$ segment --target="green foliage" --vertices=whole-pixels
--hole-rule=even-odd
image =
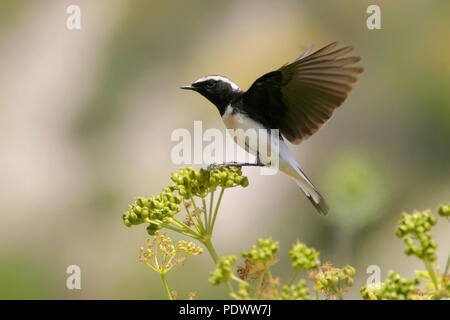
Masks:
[[[201,254],[204,250],[198,247],[192,242],[181,240],[175,246],[165,234],[159,235],[159,229],[171,230],[200,242],[205,246],[216,265],[208,280],[214,285],[225,284],[232,299],[272,299],[295,300],[319,299],[321,295],[328,299],[343,299],[344,295],[354,283],[355,269],[348,265],[342,268],[335,267],[328,263],[320,264],[320,252],[298,241],[292,245],[289,254],[293,274],[287,282],[283,283],[279,277],[272,276],[271,267],[280,260],[277,256],[280,249],[279,243],[271,238],[259,238],[256,245],[252,245],[250,250],[242,251],[241,255],[244,260],[244,266],[236,266],[238,260],[235,255],[218,256],[212,244],[213,230],[221,201],[226,189],[239,186],[248,187],[248,180],[237,167],[227,168],[210,168],[197,171],[191,168],[182,168],[171,176],[173,184],[166,188],[158,195],[149,198],[139,197],[122,216],[125,226],[130,226],[148,223],[147,232],[154,237],[147,239],[147,248],[141,247],[140,260],[161,276],[168,298],[173,300],[174,296],[169,289],[165,275],[174,267],[183,263],[187,257]],[[406,246],[405,253],[417,257],[423,261],[427,270],[416,271],[416,278],[406,279],[394,271],[390,272],[387,280],[378,286],[372,285],[362,287],[360,291],[363,299],[438,299],[450,297],[450,278],[448,274],[449,262],[442,274],[436,262],[436,243],[432,238],[430,231],[437,221],[430,211],[415,212],[411,215],[404,213],[398,224],[396,235],[404,240]],[[304,278],[294,284],[300,271],[307,272],[309,278],[313,283],[314,297],[311,297],[307,283]],[[439,207],[438,212],[440,216],[448,219],[450,209],[448,205]],[[417,286],[421,283],[422,279],[426,279],[425,292],[420,291]],[[220,192],[217,202],[213,197],[216,191]],[[194,298],[194,293],[189,293],[189,299]],[[185,210],[183,218],[182,206]]]
[[[431,214],[430,210],[420,211],[415,211],[412,215],[403,213],[396,230],[396,235],[404,240],[406,247],[404,253],[409,256],[413,255],[422,260],[425,266],[426,270],[415,270],[416,277],[412,279],[406,279],[391,269],[387,280],[378,286],[374,285],[363,286],[360,291],[363,298],[373,300],[387,299],[388,300],[406,300],[441,299],[450,297],[450,278],[448,274],[450,255],[447,261],[447,266],[442,274],[439,265],[435,262],[437,258],[435,250],[438,244],[432,239],[431,231],[431,227],[437,223],[437,219]],[[449,206],[440,206],[437,211],[440,216],[448,218]],[[421,284],[422,280],[426,280],[424,292],[417,287]]]
[[[410,255],[414,255],[421,259],[426,259],[430,261],[435,261],[436,259],[435,248],[437,247],[437,243],[432,240],[430,231],[432,226],[436,225],[437,219],[428,211],[420,212],[416,211],[411,215],[404,213],[401,220],[399,221],[396,233],[397,237],[403,238],[406,245],[405,254]],[[414,239],[418,239],[419,245],[415,243]]]
[[[219,205],[225,189],[241,186],[244,187],[248,186],[248,179],[244,176],[239,168],[235,167],[230,169],[224,168],[209,170],[201,169],[199,172],[192,168],[182,168],[177,172],[172,173],[171,179],[174,183],[168,187],[164,188],[162,192],[158,195],[147,198],[142,197],[138,197],[134,203],[129,206],[127,211],[123,213],[122,218],[125,225],[129,227],[145,223],[148,223],[147,230],[150,235],[154,235],[156,231],[165,228],[172,230],[201,241],[211,237],[217,211]],[[214,192],[220,187],[220,196],[216,206],[216,210],[213,212],[214,205],[213,200]],[[178,218],[182,205],[184,206],[188,217],[186,217],[187,221]],[[199,197],[202,204],[202,208],[198,207],[194,199]],[[205,197],[211,196],[210,206],[207,208]]]
[[[379,289],[375,286],[366,286],[361,288],[361,294],[363,299],[370,300],[418,300],[423,298],[416,287],[420,283],[420,279],[416,278],[411,279],[407,279],[403,277],[396,272],[392,270],[389,273],[388,279],[383,283],[381,284]]]

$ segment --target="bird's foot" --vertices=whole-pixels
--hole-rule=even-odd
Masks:
[[[239,162],[231,161],[233,162],[228,162],[220,164],[212,164],[207,167],[208,172],[209,171],[223,168],[227,168],[232,171],[235,172],[237,172],[231,167],[237,167],[241,168],[245,166],[257,166],[261,167],[266,165],[259,161],[255,162],[257,163],[251,163]]]

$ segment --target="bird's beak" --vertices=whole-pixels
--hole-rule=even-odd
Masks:
[[[191,86],[193,85],[190,85],[186,86],[181,86],[180,89],[191,90],[195,90],[195,87]]]

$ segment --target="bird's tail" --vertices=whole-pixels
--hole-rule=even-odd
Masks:
[[[302,190],[314,206],[320,215],[325,215],[328,213],[329,209],[324,199],[315,187],[301,169],[299,165],[283,140],[280,140],[279,149],[279,169],[286,174],[293,178],[296,183]]]
[[[299,167],[294,168],[298,171],[299,177],[292,177],[296,183],[302,190],[314,206],[320,215],[328,215],[329,208],[322,195],[318,191],[308,178]]]

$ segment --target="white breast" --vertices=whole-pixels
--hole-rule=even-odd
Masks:
[[[265,129],[265,127],[260,123],[250,118],[244,114],[239,112],[233,113],[233,108],[229,105],[226,109],[222,117],[224,123],[227,129],[237,130],[232,135],[234,140],[237,144],[248,152],[256,156],[257,152],[260,148],[260,145],[263,144],[267,146],[266,150],[265,154],[270,155],[270,150],[272,149],[270,143],[270,132],[266,130],[267,131],[263,134],[260,133],[259,129]],[[252,135],[248,133],[249,128],[255,130],[254,133],[257,138],[256,144],[257,145],[253,147],[248,145],[248,137]],[[260,151],[260,157],[262,162],[266,163],[270,163],[270,157],[266,157]]]
[[[264,129],[264,126],[260,123],[250,118],[244,114],[237,112],[233,114],[233,109],[230,104],[226,109],[222,117],[225,125],[228,129],[241,129],[245,130],[252,129]]]

